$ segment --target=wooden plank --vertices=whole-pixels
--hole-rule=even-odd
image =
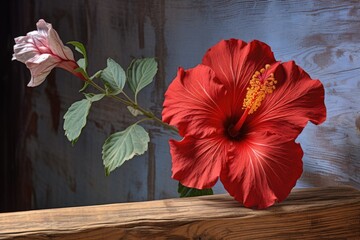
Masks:
[[[0,214],[0,239],[146,239],[265,239],[360,239],[360,192],[352,187],[341,187],[295,189],[287,200],[266,210],[253,210],[242,207],[228,195],[217,195],[192,198],[160,200],[154,201],[93,206],[31,211]]]

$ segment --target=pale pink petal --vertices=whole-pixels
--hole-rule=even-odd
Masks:
[[[49,47],[55,55],[56,55],[65,60],[69,60],[74,61],[74,57],[73,53],[69,47],[65,46],[59,37],[57,33],[54,29],[50,29],[49,32]]]
[[[16,44],[14,47],[14,53],[12,59],[13,60],[17,60],[23,63],[37,55],[38,53],[32,44],[25,43],[23,44]]]
[[[53,58],[52,55],[48,54],[43,54],[41,55],[37,55],[28,61],[27,60],[26,65],[29,69],[32,77],[28,86],[33,86],[31,87],[37,86],[43,82],[52,69],[58,65],[60,61],[58,58]]]
[[[15,38],[16,43],[13,48],[14,52],[12,60],[17,60],[24,63],[36,55],[41,54],[41,52],[39,52],[39,48],[34,43],[34,37],[30,36],[29,35]],[[38,31],[33,31],[36,32]]]
[[[41,19],[37,22],[36,27],[37,25],[37,31],[38,33],[33,35],[39,35],[39,34],[45,37],[46,39],[48,36],[48,32],[51,28],[52,30],[52,25],[49,23],[48,23],[42,19]]]
[[[20,36],[15,38],[14,39],[15,43],[18,44],[26,43],[31,37],[27,36]],[[32,31],[36,33],[38,31]],[[29,33],[28,34],[29,36]]]
[[[46,78],[49,74],[52,71],[46,71],[48,72],[43,72],[42,74],[35,76],[33,76],[32,74],[31,79],[27,86],[30,87],[35,87],[39,85],[46,80]]]
[[[56,67],[62,68],[70,72],[80,78],[85,79],[81,73],[73,71],[79,67],[75,61],[73,54],[70,48],[64,46],[56,31],[52,27],[51,23],[47,23],[41,18],[37,23],[37,31],[30,32],[25,36],[15,38],[14,53],[12,59],[25,63],[31,72],[32,77],[29,86],[36,86],[43,82],[52,69]]]

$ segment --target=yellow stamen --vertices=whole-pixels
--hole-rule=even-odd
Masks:
[[[257,71],[254,73],[247,89],[247,93],[243,103],[243,109],[248,109],[248,114],[251,114],[257,110],[260,106],[262,102],[267,94],[271,94],[274,90],[277,82],[274,77],[274,73],[269,73],[266,71],[270,68],[270,64],[266,64],[264,68],[263,68],[259,71]]]
[[[241,128],[246,119],[248,115],[254,113],[260,106],[262,102],[267,94],[271,94],[274,90],[277,82],[275,78],[274,79],[274,74],[269,72],[271,66],[268,64],[266,64],[265,67],[254,73],[250,81],[249,86],[247,89],[247,93],[243,103],[243,108],[244,110],[243,114],[236,124],[228,130],[231,136],[236,136]]]

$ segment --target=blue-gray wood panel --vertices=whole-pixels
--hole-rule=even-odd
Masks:
[[[320,78],[326,89],[327,121],[321,126],[308,125],[298,139],[304,150],[304,173],[296,187],[348,184],[360,188],[360,136],[357,130],[360,126],[360,107],[358,102],[360,91],[360,1],[293,1],[192,1],[188,0],[120,1],[116,0],[92,1],[87,0],[67,1],[57,1],[37,0],[25,11],[31,23],[22,29],[23,33],[34,29],[36,21],[41,18],[51,22],[64,41],[77,40],[85,43],[89,53],[90,69],[94,71],[105,67],[107,56],[127,67],[133,57],[156,56],[159,62],[159,71],[154,82],[140,94],[140,103],[160,116],[164,92],[176,73],[178,65],[188,68],[199,64],[206,50],[221,39],[240,38],[246,41],[258,39],[271,45],[276,58],[282,61],[294,60],[314,78]],[[42,208],[144,200],[176,197],[177,182],[171,179],[171,160],[168,144],[169,135],[159,126],[147,124],[152,139],[146,154],[127,162],[109,177],[105,177],[101,157],[101,148],[106,137],[115,131],[121,130],[134,121],[125,108],[110,99],[94,104],[88,119],[88,123],[75,147],[68,142],[62,129],[64,113],[71,103],[82,98],[78,91],[83,83],[61,70],[56,70],[41,87],[25,91],[24,100],[24,131],[19,140],[19,154],[31,168],[30,180],[32,208]],[[30,78],[25,66],[21,66],[23,77],[11,81],[22,81],[24,86]],[[223,192],[221,184],[216,186],[216,192]]]

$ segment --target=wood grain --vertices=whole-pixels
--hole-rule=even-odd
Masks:
[[[235,239],[355,239],[360,239],[360,192],[350,187],[329,187],[325,188],[297,189],[293,191],[287,200],[266,210],[253,210],[242,207],[228,195],[218,195],[179,199],[175,199],[94,206],[7,213],[0,214],[0,239],[94,239]]]

